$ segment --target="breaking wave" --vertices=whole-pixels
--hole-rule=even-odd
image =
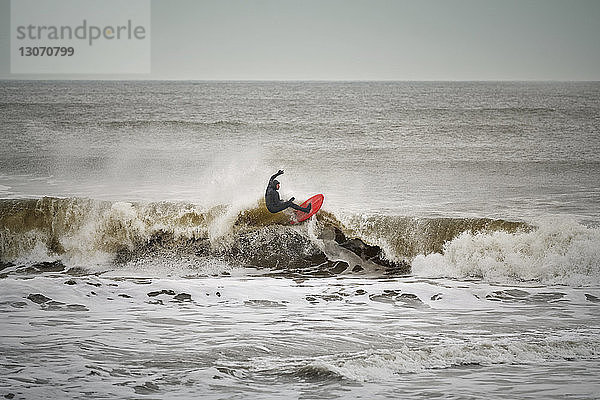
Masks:
[[[298,226],[291,226],[289,213],[270,214],[258,200],[252,207],[219,206],[208,208],[185,202],[138,203],[101,201],[81,198],[46,198],[0,200],[0,261],[14,265],[61,261],[65,266],[87,268],[98,266],[114,269],[129,265],[186,265],[212,273],[226,271],[236,266],[247,266],[328,276],[349,272],[399,274],[411,274],[426,277],[475,278],[493,281],[521,281],[536,280],[546,283],[584,285],[600,282],[600,230],[569,221],[547,223],[534,226],[525,223],[481,218],[422,218],[399,216],[338,215],[324,210],[317,215],[317,219]]]
[[[297,374],[302,377],[339,378],[362,382],[386,381],[399,374],[414,373],[432,369],[444,369],[469,365],[479,365],[484,366],[504,364],[514,365],[533,364],[548,362],[559,362],[567,360],[595,360],[598,356],[597,346],[600,344],[596,338],[577,335],[573,333],[541,341],[531,342],[511,339],[491,341],[475,341],[471,343],[438,345],[414,348],[407,346],[391,350],[374,350],[334,357],[328,356],[314,361],[298,369]]]
[[[600,229],[586,227],[571,220],[560,219],[541,221],[534,230],[509,233],[504,231],[484,232],[463,232],[454,239],[445,243],[441,252],[416,256],[412,263],[412,272],[416,275],[426,277],[478,278],[493,282],[506,283],[522,281],[537,281],[547,284],[564,284],[578,286],[594,285],[600,283]]]

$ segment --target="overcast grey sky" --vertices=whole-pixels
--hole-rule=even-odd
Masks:
[[[492,80],[600,80],[600,0],[423,0],[419,1],[387,0],[152,0],[152,71],[151,75],[103,76],[76,76],[80,78],[108,78],[230,80]],[[11,75],[9,55],[10,0],[0,0],[0,78],[45,77],[29,75]],[[72,75],[55,75],[51,78],[69,79]]]

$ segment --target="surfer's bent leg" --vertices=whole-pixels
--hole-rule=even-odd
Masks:
[[[292,202],[289,202],[289,207],[293,208],[293,209],[301,211],[306,213],[310,212],[311,207],[310,206],[304,207],[305,208],[299,206]]]
[[[311,205],[308,206],[304,208],[299,206],[294,203],[290,201],[286,201],[288,202],[283,202],[280,204],[267,207],[270,212],[272,213],[276,213],[284,210],[290,207],[296,210],[303,211],[301,212],[309,213],[311,208]]]

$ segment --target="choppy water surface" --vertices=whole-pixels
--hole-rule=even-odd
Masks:
[[[2,381],[28,398],[47,395],[102,398],[175,395],[214,398],[280,397],[284,395],[305,398],[350,397],[400,397],[443,396],[453,398],[477,397],[512,398],[568,397],[591,398],[600,390],[597,375],[599,336],[598,289],[573,289],[562,287],[500,287],[477,283],[442,280],[396,279],[312,279],[301,282],[263,277],[225,277],[183,281],[179,279],[123,280],[104,278],[75,278],[75,285],[64,285],[65,277],[38,277],[32,280],[4,280],[2,313],[11,317],[4,321]],[[40,291],[57,303],[36,305],[22,296]],[[175,300],[179,293],[188,293],[192,299]]]
[[[466,398],[597,398],[599,391],[600,334],[600,185],[600,85],[596,83],[475,83],[63,82],[0,82],[0,385],[1,394],[22,398]],[[288,214],[270,216],[260,201],[269,175],[283,167],[282,197],[302,198],[321,191],[327,199],[317,219],[290,227]]]

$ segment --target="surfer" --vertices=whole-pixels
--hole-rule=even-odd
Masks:
[[[276,178],[285,172],[282,170],[280,170],[270,178],[265,194],[265,200],[267,208],[271,213],[276,213],[284,210],[290,207],[296,210],[303,211],[301,212],[309,213],[312,205],[310,204],[306,207],[301,207],[293,203],[294,197],[289,200],[284,202],[280,198],[278,191],[280,187],[280,182]]]

